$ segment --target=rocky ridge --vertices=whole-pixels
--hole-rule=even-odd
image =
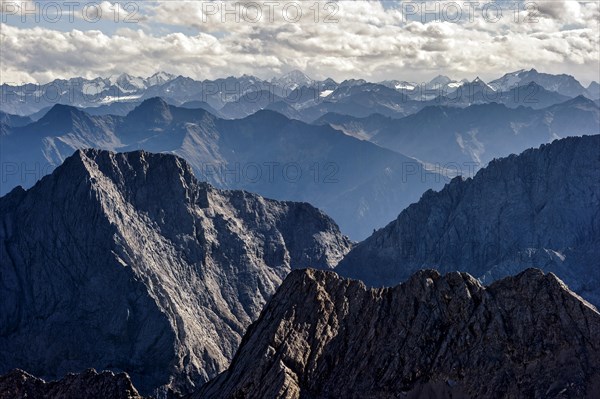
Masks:
[[[594,307],[574,294],[553,274],[530,268],[517,276],[505,278],[485,288],[469,274],[454,272],[443,276],[432,270],[418,271],[406,282],[393,288],[369,289],[361,282],[341,278],[331,271],[298,270],[291,273],[265,308],[258,321],[250,327],[229,369],[191,397],[195,399],[220,398],[437,398],[441,397],[470,398],[494,397],[499,398],[595,398],[600,392],[600,315]]]
[[[529,267],[537,267],[554,273],[567,283],[571,289],[598,306],[600,301],[600,135],[567,138],[505,158],[495,160],[471,179],[455,178],[439,192],[427,191],[418,202],[408,207],[393,221],[356,246],[340,263],[336,270],[341,275],[362,280],[371,286],[391,286],[405,280],[418,269],[433,268],[446,272],[457,270],[467,272],[487,283],[508,275],[516,274]]]
[[[17,369],[5,375],[0,377],[0,399],[79,399],[83,398],[104,399],[144,399],[133,386],[130,379],[125,373],[116,374],[106,371],[98,374],[93,368],[80,374],[69,374],[62,379],[57,381],[46,382],[21,370]]]
[[[79,150],[53,172],[27,191],[17,187],[0,201],[0,374],[18,367],[43,378],[57,379],[69,372],[79,372],[90,367],[127,372],[143,395],[155,390],[185,392],[203,383],[227,367],[247,326],[257,318],[264,304],[291,270],[300,267],[332,268],[350,248],[349,240],[341,235],[336,224],[322,212],[305,203],[273,201],[244,191],[223,191],[196,180],[189,165],[177,156],[136,152],[119,154],[98,150]]]

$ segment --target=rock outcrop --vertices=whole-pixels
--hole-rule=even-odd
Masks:
[[[250,327],[229,369],[196,393],[192,398],[287,398],[378,398],[596,398],[600,393],[600,315],[594,307],[574,294],[554,274],[546,274],[536,269],[529,269],[514,277],[508,277],[485,287],[467,273],[452,272],[443,276],[432,270],[419,271],[406,282],[393,288],[368,289],[362,282],[340,278],[333,271],[293,270],[270,301],[257,322]]]
[[[0,377],[0,399],[80,399],[84,398],[97,399],[144,399],[133,386],[130,379],[125,373],[115,374],[107,371],[100,373],[90,369],[80,374],[69,374],[62,379],[57,381],[46,382],[21,370],[17,369],[5,375]]]
[[[494,161],[471,179],[454,178],[442,191],[427,191],[419,201],[401,212],[398,218],[352,249],[336,269],[339,274],[363,280],[368,286],[392,286],[406,279],[418,269],[435,268],[443,272],[459,270],[467,272],[487,283],[530,267],[536,267],[555,273],[576,292],[596,305],[600,305],[600,135],[561,139],[523,153]]]
[[[0,200],[0,374],[18,367],[46,379],[54,379],[90,368],[127,372],[142,394],[153,393],[155,389],[187,392],[227,368],[248,325],[257,318],[266,301],[292,269],[301,267],[332,268],[349,249],[350,244],[330,218],[309,204],[269,200],[244,191],[223,191],[197,181],[186,161],[172,155],[137,152],[118,154],[97,150],[78,151],[53,172],[27,191],[17,188]]]

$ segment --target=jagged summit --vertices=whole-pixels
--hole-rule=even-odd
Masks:
[[[79,399],[83,398],[106,399],[143,399],[133,386],[130,379],[125,373],[115,374],[111,372],[98,373],[91,368],[80,374],[70,374],[60,380],[48,382],[37,378],[22,370],[16,369],[0,378],[0,399]]]
[[[490,82],[491,85],[498,88],[503,91],[507,91],[529,82],[534,81],[547,90],[556,92],[569,97],[575,97],[579,95],[589,95],[585,88],[573,76],[566,74],[549,74],[537,71],[534,67],[530,70],[524,70],[506,74],[500,78]]]
[[[340,278],[335,273],[315,270],[298,270],[291,273],[267,305],[260,318],[248,331],[229,369],[195,394],[194,399],[253,397],[262,397],[294,399],[307,397],[416,398],[459,397],[463,398],[500,397],[572,397],[593,398],[600,392],[597,382],[600,377],[600,350],[595,342],[600,330],[600,314],[590,305],[580,300],[556,276],[531,269],[485,287],[469,274],[454,272],[443,275],[433,270],[418,271],[405,283],[391,288],[367,289],[362,282]]]
[[[178,76],[163,71],[159,71],[154,74],[146,79],[147,82],[149,86],[160,85],[166,83],[176,78]]]
[[[69,372],[79,372],[89,367],[126,371],[144,395],[159,387],[185,392],[214,376],[228,365],[247,326],[257,318],[262,307],[291,269],[302,267],[332,268],[348,250],[350,244],[330,218],[309,204],[269,200],[244,191],[222,191],[196,180],[188,164],[179,157],[140,151],[121,153],[89,149],[78,151],[53,172],[27,191],[17,190],[0,199],[0,317],[0,375],[17,366],[43,378],[57,379]]]

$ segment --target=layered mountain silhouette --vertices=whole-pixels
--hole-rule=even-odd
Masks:
[[[3,144],[0,151],[5,163],[0,189],[4,194],[17,185],[29,187],[59,164],[76,149],[93,147],[116,151],[142,149],[154,152],[173,152],[185,158],[192,166],[198,177],[221,188],[246,189],[272,198],[310,202],[329,213],[353,239],[362,239],[394,217],[402,209],[418,199],[421,193],[430,188],[440,188],[446,180],[442,175],[470,175],[493,159],[533,147],[558,137],[595,133],[600,125],[600,107],[582,96],[538,111],[523,107],[511,108],[498,104],[484,104],[467,107],[429,107],[402,120],[375,115],[359,119],[332,113],[322,117],[315,126],[289,119],[273,111],[260,111],[241,120],[223,120],[201,108],[174,107],[158,97],[146,100],[125,116],[93,116],[73,107],[57,104],[38,121],[21,127],[3,126]],[[425,163],[426,167],[414,159],[400,154],[407,154]]]
[[[510,398],[524,397],[539,398],[596,398],[600,392],[600,350],[597,337],[600,332],[600,315],[595,308],[571,292],[555,275],[529,269],[514,277],[507,277],[485,288],[469,274],[454,272],[443,276],[432,270],[418,271],[405,283],[392,288],[368,289],[362,282],[344,279],[331,272],[300,269],[291,273],[265,308],[258,321],[249,328],[230,367],[191,397],[195,399],[220,398],[480,398],[487,397]]]
[[[534,69],[513,72],[487,83],[478,78],[471,81],[466,79],[456,80],[440,75],[427,82],[410,82],[394,79],[376,83],[358,79],[351,79],[338,83],[331,79],[315,80],[296,70],[279,77],[265,80],[249,75],[202,80],[160,72],[146,78],[125,74],[104,78],[86,79],[82,78],[60,79],[44,84],[0,85],[0,93],[3,99],[0,110],[14,115],[33,115],[60,103],[82,108],[90,108],[90,113],[124,115],[136,104],[150,98],[161,97],[171,104],[180,105],[190,102],[202,102],[210,112],[216,111],[229,118],[242,118],[260,109],[276,109],[295,119],[310,122],[329,112],[361,117],[376,113],[396,118],[404,117],[431,105],[443,105],[466,106],[473,104],[496,102],[505,104],[510,107],[522,105],[534,108],[541,108],[583,95],[595,101],[599,96],[598,82],[591,82],[586,90],[573,76],[563,74],[557,75],[541,73]]]
[[[96,149],[76,152],[51,174],[26,191],[18,187],[0,200],[0,374],[17,367],[40,377],[54,379],[90,368],[126,371],[141,393],[174,391],[186,392],[224,370],[233,356],[246,327],[257,318],[264,304],[291,269],[307,267],[332,268],[349,249],[349,243],[332,220],[309,204],[275,201],[242,191],[221,191],[198,181],[186,161],[172,155],[137,152],[117,154]]]
[[[428,82],[313,79],[297,69],[267,80],[248,75],[202,80],[160,72],[146,78],[124,74],[105,78],[57,80],[46,84],[0,85],[0,399],[133,399],[508,398],[600,398],[600,149],[600,85],[593,81],[586,88],[571,75],[551,75],[533,69],[511,72],[493,81],[458,79],[440,75]]]
[[[55,106],[39,121],[20,128],[10,128],[3,141],[0,153],[6,165],[0,189],[4,194],[18,184],[28,188],[79,148],[93,147],[116,151],[144,150],[154,152],[169,152],[182,156],[191,164],[197,177],[221,188],[244,189],[272,198],[283,200],[307,201],[330,214],[340,225],[343,232],[355,239],[367,237],[375,228],[382,226],[406,206],[417,200],[427,188],[440,188],[446,179],[434,171],[427,171],[417,160],[348,136],[328,126],[316,126],[289,119],[279,113],[263,110],[241,120],[223,120],[202,109],[191,109],[172,106],[158,97],[144,101],[126,116],[92,116],[78,109],[62,105]]]
[[[518,272],[529,267],[538,267],[556,274],[576,292],[596,305],[600,305],[600,135],[561,139],[535,149],[528,150],[519,155],[495,160],[471,179],[455,178],[439,192],[427,191],[417,203],[407,208],[393,221],[356,246],[339,264],[336,271],[342,275],[360,279],[373,286],[391,286],[407,279],[418,269],[435,268],[443,272],[460,270],[488,282]]]
[[[320,124],[326,123],[355,137],[368,140],[383,147],[398,151],[425,162],[465,170],[472,164],[476,169],[484,166],[493,159],[522,151],[557,138],[587,134],[598,134],[600,127],[600,109],[593,101],[582,96],[538,110],[533,110],[527,107],[509,108],[502,104],[492,103],[475,105],[464,108],[443,106],[428,107],[412,115],[402,119],[385,118],[379,115],[374,115],[364,118],[327,114],[316,122]]]
[[[0,111],[0,125],[5,125],[15,127],[23,126],[28,124],[32,122],[32,119],[26,116],[14,115],[6,113]]]

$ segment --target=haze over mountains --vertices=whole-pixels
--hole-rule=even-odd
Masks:
[[[510,108],[503,104],[492,103],[473,105],[465,108],[441,106],[427,107],[413,115],[400,119],[387,118],[377,114],[363,118],[334,114],[326,114],[314,123],[319,124],[327,124],[348,134],[358,138],[370,141],[380,146],[408,154],[426,163],[445,165],[450,168],[459,168],[465,172],[470,164],[474,172],[495,158],[519,152],[523,150],[560,137],[600,133],[600,108],[592,101],[582,96],[558,104],[535,110],[523,107]]]
[[[532,69],[509,73],[500,78],[487,83],[477,78],[471,81],[464,79],[459,81],[440,75],[428,82],[385,81],[377,83],[358,79],[351,79],[338,83],[331,79],[315,80],[296,70],[282,76],[266,80],[247,75],[210,80],[195,80],[191,78],[160,72],[148,78],[135,77],[127,74],[89,80],[81,78],[58,80],[42,85],[29,84],[18,86],[6,84],[0,85],[1,102],[0,111],[11,114],[30,115],[59,103],[84,108],[96,108],[91,113],[115,113],[124,115],[123,104],[139,103],[148,98],[161,97],[174,105],[179,105],[192,101],[201,101],[228,118],[240,118],[267,107],[289,110],[290,115],[309,123],[328,112],[334,112],[362,117],[377,113],[393,117],[402,117],[413,113],[428,105],[444,105],[467,106],[474,103],[500,102],[512,106],[544,107],[582,95],[593,100],[600,98],[598,83],[593,81],[586,89],[571,75],[549,75]]]
[[[396,219],[356,246],[339,264],[336,271],[342,275],[360,279],[372,286],[391,286],[403,281],[420,268],[434,268],[444,272],[457,270],[464,271],[487,282],[516,273],[528,267],[537,267],[555,273],[575,291],[596,305],[600,305],[600,135],[560,140],[523,153],[494,161],[471,179],[455,178],[439,192],[429,191],[416,203],[403,210]]]
[[[353,240],[363,239],[375,229],[384,225],[429,188],[437,189],[457,174],[470,176],[490,161],[561,137],[598,133],[600,129],[600,107],[583,95],[573,98],[566,95],[579,92],[592,96],[570,76],[525,71],[507,75],[495,83],[455,81],[440,75],[424,86],[397,81],[370,83],[363,80],[349,80],[338,84],[330,79],[318,83],[298,71],[267,82],[248,76],[200,82],[163,73],[143,80],[126,75],[117,78],[94,80],[105,88],[103,96],[113,89],[132,98],[125,101],[117,96],[100,107],[91,107],[77,95],[69,103],[78,106],[54,105],[48,110],[45,98],[19,97],[26,88],[2,88],[11,92],[2,106],[8,110],[46,106],[43,111],[29,117],[3,113],[0,123],[3,165],[0,195],[19,185],[29,187],[78,149],[91,147],[117,151],[142,150],[179,154],[191,164],[198,178],[221,188],[246,189],[274,199],[306,201],[326,211]],[[508,90],[495,92],[494,85]]]
[[[423,84],[402,80],[380,82],[315,80],[298,71],[265,81],[248,75],[203,81],[161,73],[145,79],[127,75],[90,80],[74,79],[44,86],[1,87],[0,142],[0,332],[0,374],[0,398],[101,399],[154,397],[158,399],[199,398],[460,398],[503,397],[596,398],[600,393],[600,315],[594,305],[600,305],[600,113],[597,83],[584,87],[572,77],[523,69],[492,81],[456,80],[441,75]],[[58,90],[55,100],[43,91]]]
[[[90,115],[73,107],[56,105],[40,120],[24,127],[8,128],[8,133],[2,137],[1,155],[6,165],[13,166],[13,170],[5,170],[1,189],[4,194],[17,184],[28,187],[79,148],[89,147],[123,151],[142,149],[153,152],[177,153],[189,162],[198,178],[222,188],[246,189],[274,199],[308,201],[334,217],[345,233],[356,239],[364,238],[376,227],[382,226],[401,209],[417,199],[427,188],[443,186],[444,178],[434,172],[426,172],[418,161],[403,155],[351,137],[328,126],[316,126],[289,119],[279,113],[264,110],[241,120],[222,120],[201,109],[188,109],[171,106],[159,98],[147,100],[124,117]]]

